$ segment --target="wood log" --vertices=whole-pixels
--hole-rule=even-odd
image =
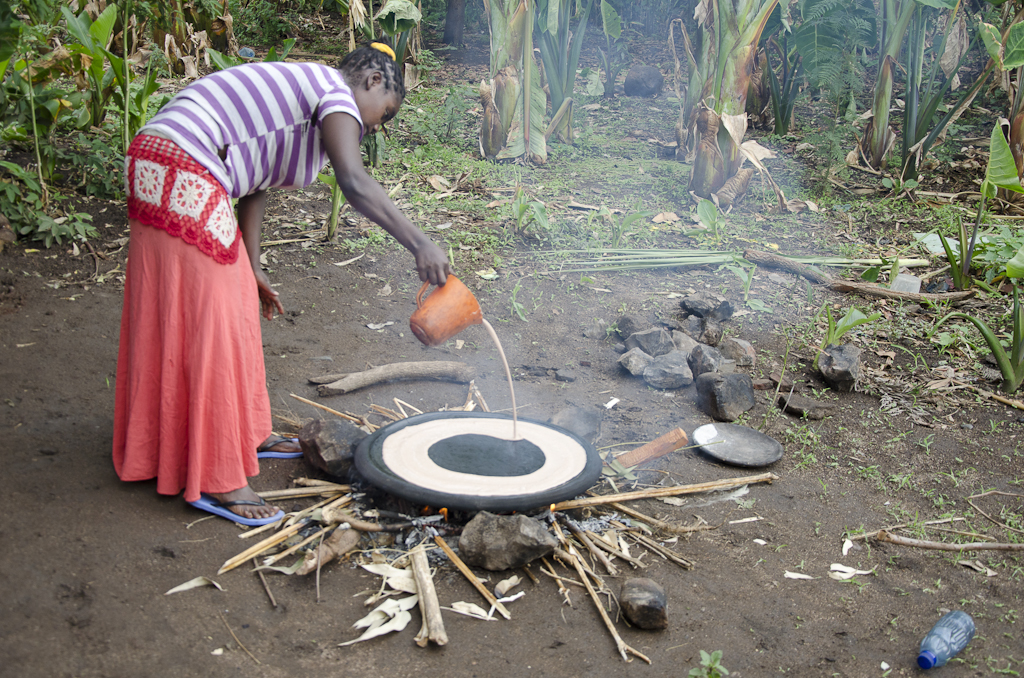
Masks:
[[[893,534],[881,529],[875,538],[880,541],[901,545],[927,549],[959,552],[964,551],[989,550],[1024,551],[1024,543],[1004,543],[980,542],[961,544],[921,540]]]
[[[332,560],[339,558],[356,548],[362,535],[360,531],[352,529],[342,529],[337,529],[319,545],[317,549],[306,556],[301,567],[297,570],[295,574],[304,575],[317,571]]]
[[[422,543],[410,552],[411,568],[417,586],[418,602],[423,620],[421,628],[415,639],[418,646],[425,647],[431,641],[440,646],[446,645],[448,640],[440,610],[439,602],[430,572],[430,568],[424,548]]]
[[[974,296],[975,292],[972,290],[935,294],[900,292],[874,284],[834,279],[805,265],[782,256],[766,252],[747,249],[743,255],[746,260],[759,266],[787,271],[838,292],[854,292],[863,295],[895,299],[912,302],[961,301]]]
[[[475,376],[475,368],[465,363],[450,361],[423,361],[415,362],[394,363],[380,366],[361,372],[351,373],[336,381],[318,386],[317,392],[321,396],[338,395],[383,382],[400,379],[436,379],[468,384]]]
[[[511,619],[511,615],[508,611],[487,588],[483,586],[469,568],[455,553],[442,537],[436,535],[435,542],[445,553],[451,561],[477,591],[506,619]]]
[[[681,428],[677,428],[644,445],[631,451],[616,457],[616,460],[626,467],[634,466],[666,455],[684,446],[689,442],[686,434]]]

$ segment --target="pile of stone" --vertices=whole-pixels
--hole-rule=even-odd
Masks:
[[[732,337],[723,340],[723,324],[733,316],[732,303],[702,292],[681,299],[682,319],[671,326],[646,327],[630,316],[623,316],[616,321],[615,332],[624,341],[616,346],[622,354],[618,361],[624,370],[657,389],[678,389],[695,384],[700,406],[712,417],[721,421],[733,421],[755,405],[753,381],[748,373],[736,369],[755,366],[756,354],[749,341]],[[596,334],[591,327],[584,334]]]

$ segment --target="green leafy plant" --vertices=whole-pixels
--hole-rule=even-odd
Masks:
[[[1008,355],[999,338],[987,324],[980,319],[961,312],[952,312],[940,319],[929,333],[929,337],[935,334],[939,327],[952,318],[958,318],[972,322],[981,334],[996,361],[1003,379],[1000,389],[1007,393],[1014,393],[1024,381],[1024,309],[1020,306],[1018,289],[1015,284],[1013,288],[1012,331]],[[1012,269],[1018,278],[1024,275],[1024,266],[1014,265]]]
[[[61,244],[66,240],[74,239],[82,241],[97,234],[91,223],[92,215],[77,213],[54,218],[47,213],[47,196],[44,191],[45,185],[40,182],[36,174],[10,162],[0,160],[0,212],[7,216],[13,228],[17,233],[42,242],[47,249],[54,244]]]
[[[881,314],[876,312],[868,316],[855,307],[851,307],[843,317],[837,322],[833,318],[830,308],[827,303],[822,307],[825,311],[828,325],[825,336],[813,364],[814,368],[817,369],[821,353],[830,345],[836,345],[847,332],[854,328],[874,321],[880,318]]]
[[[767,69],[775,134],[782,136],[788,134],[792,123],[795,104],[801,93],[800,85],[803,81],[803,65],[801,55],[795,50],[788,50],[788,36],[783,34],[781,47],[774,38],[770,38],[765,46],[765,54],[767,61]],[[780,64],[780,74],[776,74],[771,55],[775,51]]]
[[[604,86],[604,96],[609,97],[613,96],[615,83],[618,74],[625,64],[625,59],[628,55],[622,37],[622,22],[617,10],[606,0],[601,0],[601,8],[602,26],[607,48],[599,50],[605,75]]]
[[[701,225],[711,233],[716,243],[721,243],[721,232],[725,225],[725,221],[718,208],[713,201],[702,197],[697,206],[697,212]]]
[[[326,236],[327,240],[333,240],[336,234],[339,221],[341,208],[345,201],[344,195],[333,174],[319,173],[317,179],[330,187],[332,194],[332,204],[331,213],[327,228]]]
[[[539,21],[537,25],[539,36],[538,44],[544,66],[553,118],[547,137],[553,132],[565,143],[572,143],[572,96],[583,39],[593,0],[587,0],[576,3],[579,18],[574,31],[570,30],[572,0],[539,0],[537,7]]]
[[[723,653],[720,649],[709,654],[705,650],[700,650],[701,662],[699,667],[690,669],[688,674],[689,678],[720,678],[729,675],[729,671],[721,664],[721,660]]]
[[[78,41],[67,46],[72,55],[71,62],[74,66],[75,74],[84,74],[88,86],[85,93],[86,106],[82,109],[77,121],[79,128],[101,125],[106,115],[106,107],[114,89],[115,73],[113,68],[107,68],[107,49],[111,41],[112,33],[117,16],[117,5],[109,4],[94,21],[90,19],[88,12],[84,11],[77,16],[67,7],[61,7],[69,33]]]

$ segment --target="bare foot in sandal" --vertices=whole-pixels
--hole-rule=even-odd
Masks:
[[[254,492],[247,484],[245,487],[226,493],[207,493],[230,511],[244,518],[261,519],[272,517],[279,511],[278,507],[267,503]],[[231,505],[232,502],[252,502],[252,505],[242,503]]]
[[[274,452],[292,454],[302,453],[301,447],[296,439],[288,438],[272,434],[261,444],[257,447],[257,452]]]

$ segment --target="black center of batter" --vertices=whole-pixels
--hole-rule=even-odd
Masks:
[[[429,447],[428,456],[435,464],[449,471],[485,476],[517,477],[527,475],[536,471],[542,467],[545,461],[545,456],[538,446],[524,439],[512,441],[481,434],[461,434],[438,441]]]

